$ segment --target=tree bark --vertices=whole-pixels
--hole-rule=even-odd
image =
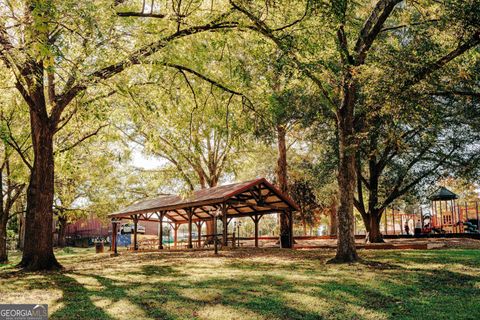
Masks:
[[[286,137],[286,129],[281,125],[277,125],[278,152],[277,171],[277,181],[280,191],[285,194],[288,194],[288,173],[287,160]],[[292,236],[290,230],[289,220],[286,212],[282,212],[279,214],[280,226],[280,246],[283,248],[291,248],[293,243]]]
[[[61,215],[59,215],[58,218],[59,223],[58,238],[58,247],[62,248],[66,246],[66,236],[67,222],[67,218]]]
[[[335,258],[330,261],[336,263],[353,262],[359,260],[356,250],[354,232],[354,217],[353,213],[354,201],[354,195],[356,183],[355,160],[354,107],[356,91],[354,82],[351,75],[350,70],[345,71],[343,87],[343,99],[340,107],[337,111],[337,120],[339,152],[339,161],[338,174],[337,178],[339,191],[339,204],[337,212],[337,219],[338,223],[337,232],[337,249]]]
[[[369,243],[382,243],[384,242],[382,233],[380,231],[380,222],[382,214],[381,212],[373,212],[369,214],[368,215],[368,221],[364,222],[366,227],[368,225],[367,229],[368,235],[368,239],[367,239]]]
[[[27,202],[24,249],[22,259],[19,265],[23,268],[30,270],[49,270],[61,268],[54,255],[53,250],[53,209],[52,207],[54,195],[54,171],[53,138],[54,129],[51,128],[49,117],[40,110],[46,110],[45,106],[41,106],[36,110],[30,110],[30,114],[34,159],[29,184],[27,191]],[[44,98],[39,101],[34,101],[39,104],[45,103]]]
[[[329,227],[329,235],[334,236],[338,235],[337,234],[338,225],[337,223],[337,219],[336,204],[330,208],[329,209],[329,216],[330,220]]]
[[[25,216],[23,210],[23,206],[22,204],[22,209],[19,214],[19,221],[18,240],[18,249],[22,250],[23,252],[24,247],[25,229]]]
[[[8,263],[7,240],[7,228],[8,216],[9,212],[5,210],[4,202],[3,183],[3,167],[0,171],[0,263]]]
[[[208,235],[212,235],[215,233],[214,226],[214,220],[212,219],[213,220],[206,221],[206,234]],[[212,185],[209,187],[213,187],[217,186],[218,181],[214,181]],[[209,242],[212,241],[213,241],[214,237],[209,237],[205,240]]]
[[[5,215],[3,215],[0,220],[0,264],[3,264],[8,262],[7,241],[7,225],[8,217]]]
[[[357,208],[361,215],[367,232],[366,239],[365,239],[367,243],[382,243],[384,242],[382,233],[380,231],[380,220],[384,209],[379,207],[379,181],[381,173],[385,167],[383,158],[389,155],[385,154],[382,157],[378,162],[376,150],[378,150],[378,131],[373,131],[370,136],[369,147],[367,151],[369,155],[368,162],[368,183],[363,184],[361,175],[362,173],[362,164],[360,152],[357,153],[356,169],[357,175],[357,190],[358,198],[357,203]],[[364,185],[368,192],[368,203],[366,209],[363,197],[363,189]]]

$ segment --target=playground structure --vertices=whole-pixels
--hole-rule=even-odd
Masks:
[[[480,234],[479,202],[475,201],[460,203],[456,194],[445,188],[441,187],[433,194],[429,198],[431,203],[429,208],[421,207],[410,213],[403,212],[399,209],[391,208],[386,211],[383,217],[383,231],[384,235],[407,235],[407,230],[409,235],[414,235],[416,227],[421,226],[420,234],[424,235],[435,234],[458,234],[463,233]]]

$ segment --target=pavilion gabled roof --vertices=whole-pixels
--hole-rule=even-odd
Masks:
[[[457,195],[446,188],[444,187],[440,187],[439,189],[432,194],[429,198],[431,201],[435,201],[450,200],[458,199],[458,197]]]
[[[296,203],[289,197],[281,192],[264,178],[220,186],[194,191],[191,195],[184,197],[177,195],[166,195],[154,198],[139,201],[116,212],[109,215],[110,218],[130,218],[136,215],[141,220],[158,220],[156,213],[163,212],[171,221],[179,223],[184,223],[188,221],[188,213],[191,209],[194,215],[193,220],[205,220],[212,219],[214,211],[222,204],[227,204],[227,216],[236,217],[248,216],[257,213],[268,213],[279,212],[285,210],[298,210]]]

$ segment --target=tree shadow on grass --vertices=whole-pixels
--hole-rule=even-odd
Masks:
[[[99,300],[120,304],[124,303],[141,309],[145,317],[157,319],[192,319],[203,317],[214,319],[214,311],[225,312],[226,316],[233,314],[239,319],[258,317],[269,319],[373,319],[377,317],[408,319],[434,318],[438,319],[457,318],[468,319],[480,312],[480,305],[475,303],[480,299],[479,287],[480,275],[472,275],[472,268],[466,267],[466,272],[424,268],[425,256],[420,251],[400,256],[389,255],[380,262],[365,261],[352,268],[348,266],[336,267],[325,266],[322,261],[314,262],[310,260],[292,267],[289,263],[278,263],[234,260],[221,266],[228,275],[221,273],[216,274],[213,268],[195,278],[196,268],[187,269],[188,265],[169,260],[161,263],[141,265],[133,270],[117,268],[111,274],[104,276],[91,269],[85,271],[57,273],[46,273],[42,279],[35,279],[30,286],[35,288],[46,287],[63,290],[63,297],[57,301],[62,306],[51,315],[51,319],[111,319],[116,317],[107,306],[97,304]],[[433,260],[446,266],[452,259],[444,259],[441,253],[439,258],[433,254]],[[94,288],[83,284],[79,277],[87,277],[86,281],[97,283]],[[358,269],[368,274],[362,278],[357,278],[354,271]],[[462,261],[467,261],[470,254],[454,254]],[[314,267],[325,269],[316,270],[315,277],[308,277]],[[312,307],[308,303],[314,303],[316,298],[321,303]],[[420,269],[414,267],[417,262],[423,264]],[[289,277],[290,272],[300,276]],[[301,303],[303,298],[308,299],[306,303]],[[17,281],[31,281],[27,278]]]
[[[181,277],[185,275],[184,273],[178,270],[171,266],[167,265],[143,265],[139,271],[132,272],[131,274],[138,275],[144,275],[148,277],[150,276],[163,277]]]
[[[302,310],[296,308],[283,299],[282,292],[295,292],[293,284],[281,277],[266,275],[247,278],[235,278],[221,277],[199,281],[185,281],[181,279],[177,282],[162,283],[158,282],[152,283],[151,289],[143,291],[141,297],[135,297],[136,303],[143,304],[157,294],[159,289],[163,289],[165,302],[169,302],[181,306],[184,312],[180,318],[195,318],[198,313],[207,309],[226,308],[236,314],[238,319],[247,319],[251,316],[259,316],[269,319],[322,319],[319,313]],[[200,295],[196,298],[188,295],[193,290]],[[153,310],[149,310],[149,315],[154,316]]]
[[[83,273],[73,274],[62,274],[60,273],[52,276],[55,286],[63,291],[63,297],[58,302],[63,306],[51,315],[51,319],[116,319],[115,314],[111,315],[101,307],[95,305],[93,301],[103,300],[108,303],[107,308],[114,304],[124,300],[129,303],[137,306],[150,317],[157,319],[174,319],[174,317],[163,310],[159,304],[153,309],[151,305],[143,302],[151,298],[147,292],[130,293],[129,290],[145,284],[138,282],[113,280],[109,278],[94,274]],[[94,279],[100,284],[100,288],[92,290],[87,288],[73,277],[77,275]],[[154,296],[155,300],[160,303],[167,301],[161,297],[162,292],[155,292]],[[128,308],[126,305],[124,310],[115,310],[115,312],[129,312]],[[131,315],[132,320],[137,316]]]
[[[51,319],[114,319],[105,312],[102,308],[95,306],[91,299],[93,292],[87,289],[75,279],[65,274],[58,273],[51,276],[51,277],[56,287],[62,290],[63,294],[62,298],[58,302],[63,305],[60,309],[51,314]]]
[[[480,305],[476,302],[480,297],[480,291],[476,286],[480,281],[480,276],[474,276],[448,270],[400,269],[403,279],[397,276],[385,275],[383,281],[371,283],[363,283],[353,278],[338,280],[333,280],[315,285],[316,289],[314,295],[326,299],[332,299],[341,301],[340,308],[348,304],[361,308],[380,312],[393,319],[474,319],[473,314],[480,312]]]

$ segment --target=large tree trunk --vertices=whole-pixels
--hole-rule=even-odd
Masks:
[[[384,242],[382,233],[380,231],[380,227],[381,213],[379,212],[374,212],[369,214],[368,215],[368,221],[365,221],[365,225],[367,228],[368,235],[368,239],[367,239],[369,243],[382,243]]]
[[[18,239],[18,249],[23,250],[24,248],[25,229],[25,216],[23,210],[24,209],[22,205],[22,209],[19,214],[19,220]]]
[[[338,224],[337,233],[337,249],[335,258],[330,261],[340,263],[358,261],[358,256],[356,250],[354,232],[354,217],[353,213],[354,201],[354,194],[356,182],[355,161],[354,111],[355,95],[355,84],[350,74],[346,72],[343,88],[344,92],[344,97],[341,106],[337,112],[337,122],[339,146],[339,159],[338,174],[337,178],[339,191],[339,206],[337,212],[337,220]]]
[[[214,220],[212,219],[213,220],[206,221],[205,225],[206,227],[206,234],[208,235],[212,235],[215,233],[214,226]],[[214,237],[208,237],[208,239],[205,239],[209,242],[213,242]],[[213,187],[217,186],[218,181],[214,181],[212,185],[209,187]]]
[[[280,191],[285,194],[288,194],[288,175],[287,160],[286,137],[286,131],[284,127],[278,124],[277,128],[278,150],[277,173],[277,181]],[[280,246],[283,248],[291,248],[293,244],[292,236],[290,230],[290,223],[286,212],[279,213],[280,225]]]
[[[8,218],[5,214],[1,216],[0,223],[0,264],[3,264],[8,262],[7,241],[7,224]]]
[[[53,144],[53,132],[48,117],[40,111],[31,110],[30,112],[34,160],[27,193],[27,203],[25,233],[25,240],[22,260],[19,265],[24,268],[30,270],[46,270],[57,269],[61,267],[54,256],[53,249],[53,212],[52,208],[54,193],[54,167]]]
[[[7,242],[7,229],[8,215],[9,213],[4,210],[3,184],[3,175],[0,170],[0,263],[8,263]]]
[[[336,201],[332,201],[332,204],[329,208],[329,235],[332,236],[336,236],[337,234],[338,225],[337,222],[337,205]]]
[[[58,218],[59,223],[58,238],[58,247],[62,248],[66,246],[66,238],[67,220],[65,216],[59,215]]]

